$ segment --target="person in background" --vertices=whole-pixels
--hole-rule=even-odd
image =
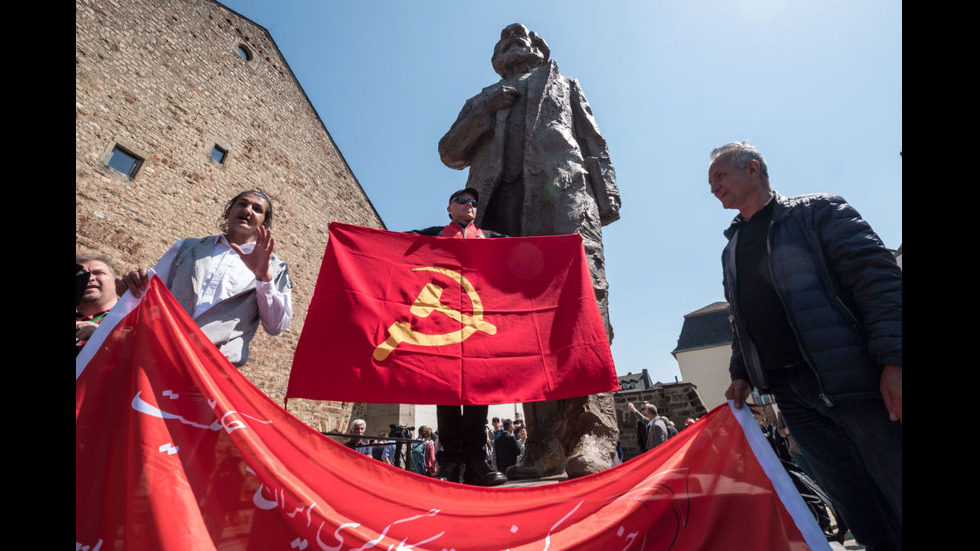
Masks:
[[[432,429],[426,426],[421,426],[418,431],[419,438],[422,440],[423,450],[423,454],[424,473],[431,477],[437,475],[437,467],[435,445],[432,438],[433,434]]]
[[[500,435],[495,438],[494,445],[497,470],[504,471],[508,467],[517,463],[517,460],[521,453],[521,448],[516,438],[512,433],[513,429],[513,421],[509,419],[505,419],[502,424],[502,430]]]
[[[76,280],[83,276],[87,281],[79,298],[76,302],[76,355],[77,355],[106,315],[117,302],[118,298],[116,290],[116,273],[106,257],[100,254],[89,254],[85,255],[76,255]]]
[[[523,456],[525,448],[525,444],[528,436],[527,428],[524,426],[519,427],[521,428],[516,429],[517,431],[516,435],[518,443],[520,447],[520,455],[517,462],[520,462],[520,456]]]
[[[513,423],[515,434],[516,437],[517,432],[521,427],[525,427],[525,422],[522,417],[522,413],[515,411]]]
[[[367,456],[372,456],[372,449],[368,444],[370,443],[367,438],[362,438],[366,433],[366,422],[362,419],[356,419],[351,422],[349,430],[351,434],[356,435],[344,443],[345,446],[355,450],[357,452]]]
[[[667,427],[663,417],[658,416],[658,411],[655,405],[644,402],[641,406],[641,410],[639,412],[632,403],[628,403],[628,408],[636,415],[639,420],[646,420],[647,432],[646,436],[647,450],[651,449],[665,442],[668,437]]]
[[[374,445],[371,454],[373,458],[389,465],[394,465],[395,447],[395,442],[388,440],[389,434],[387,431],[382,431],[378,433],[378,438],[372,442]]]
[[[501,420],[497,417],[493,417],[491,421],[492,429],[492,436],[494,441],[502,435],[505,429],[502,426]]]

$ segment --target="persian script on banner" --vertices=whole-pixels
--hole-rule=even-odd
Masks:
[[[204,336],[156,276],[141,299],[124,296],[76,359],[76,551],[134,550],[155,551],[282,549],[286,550],[455,549],[462,551],[611,549],[627,551],[741,549],[787,550],[829,549],[823,535],[748,410],[720,406],[667,442],[614,468],[570,481],[535,487],[487,488],[457,484],[422,476],[372,459],[327,438],[295,418],[248,381]]]
[[[539,401],[618,390],[614,364],[579,235],[486,239],[456,239],[422,236],[333,223],[320,274],[293,362],[287,397],[378,403],[452,404],[484,404]]]

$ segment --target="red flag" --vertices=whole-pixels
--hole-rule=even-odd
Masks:
[[[456,404],[495,404],[563,398],[618,390],[617,377],[579,235],[492,239],[454,239],[422,236],[333,223],[320,274],[294,359],[286,397],[377,403]]]
[[[283,550],[423,549],[496,550],[622,549],[627,550],[764,549],[768,550],[829,549],[822,533],[747,410],[720,406],[664,444],[624,464],[591,476],[546,486],[482,488],[439,481],[378,462],[334,442],[294,418],[252,385],[208,342],[156,277],[141,301],[124,297],[76,362],[76,550]]]

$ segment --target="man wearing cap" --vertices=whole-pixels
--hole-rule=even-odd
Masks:
[[[488,412],[488,405],[436,405],[439,438],[442,448],[437,454],[439,469],[438,478],[459,483],[461,469],[465,464],[464,483],[483,486],[494,486],[505,483],[507,479],[504,474],[491,470],[487,464],[485,424]],[[474,188],[465,188],[452,193],[447,208],[451,222],[444,227],[436,226],[410,232],[430,236],[469,239],[505,237],[501,234],[478,228],[474,222],[477,213],[478,193]]]
[[[479,197],[477,190],[473,188],[465,188],[451,194],[447,208],[451,222],[445,226],[435,226],[410,232],[423,235],[458,238],[483,238],[501,237],[505,235],[489,230],[482,230],[476,226],[475,222]]]

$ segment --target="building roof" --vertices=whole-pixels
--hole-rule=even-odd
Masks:
[[[712,313],[719,311],[723,311],[727,313],[729,307],[728,303],[724,301],[716,302],[711,304],[700,309],[694,311],[684,316],[686,318]]]
[[[647,390],[653,388],[654,386],[649,376],[647,369],[643,369],[641,373],[634,374],[630,373],[623,375],[618,375],[618,381],[621,390]]]
[[[732,343],[732,331],[728,316],[728,302],[715,302],[705,307],[685,315],[681,333],[678,339],[678,343],[672,354],[684,351]]]

